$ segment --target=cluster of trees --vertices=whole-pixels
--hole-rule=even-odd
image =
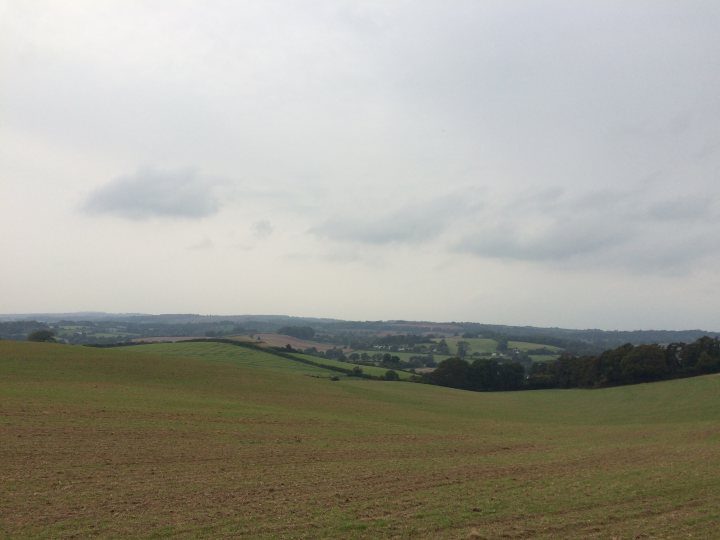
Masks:
[[[690,344],[672,343],[666,346],[654,345],[636,345],[626,344],[596,356],[577,357],[565,354],[553,362],[533,364],[528,375],[527,386],[531,388],[566,388],[577,387],[586,388],[612,386],[647,382],[720,372],[720,339],[704,336]]]
[[[308,326],[285,326],[278,329],[277,332],[279,334],[285,335],[305,340],[312,340],[315,336],[315,331],[312,327]]]
[[[439,363],[437,368],[432,372],[423,376],[423,382],[455,388],[479,391],[518,390],[524,387],[525,379],[525,371],[522,365],[516,362],[502,363],[492,359],[478,359],[470,363],[459,358],[449,358]]]
[[[21,340],[26,339],[29,334],[39,330],[50,330],[49,326],[43,323],[33,320],[28,320],[26,321],[18,321],[0,322],[0,339],[17,340]]]
[[[594,356],[577,357],[566,353],[555,361],[530,363],[524,367],[520,362],[499,362],[489,359],[479,359],[469,363],[459,358],[450,358],[440,363],[435,371],[423,377],[423,382],[456,388],[482,391],[551,388],[593,388],[650,382],[720,372],[720,339],[705,336],[690,344],[674,343],[666,346],[656,345],[638,345],[626,344]]]
[[[40,329],[42,330],[37,330],[29,334],[27,340],[35,342],[55,342],[55,334],[51,330],[45,329]]]
[[[412,347],[419,344],[428,343],[432,343],[432,339],[427,336],[412,334],[393,334],[389,335],[385,335],[374,339],[374,345],[383,345],[408,347]]]
[[[388,366],[394,368],[399,367],[410,368],[433,367],[437,365],[432,354],[411,356],[403,361],[397,355],[393,355],[389,353],[374,353],[360,352],[362,353],[353,352],[347,357],[347,361],[357,363]]]

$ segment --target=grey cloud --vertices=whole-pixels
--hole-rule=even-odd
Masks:
[[[188,249],[192,251],[201,251],[210,250],[214,248],[214,243],[209,237],[205,236],[203,239],[189,246]]]
[[[201,177],[193,169],[173,170],[141,169],[133,174],[119,177],[92,193],[84,204],[84,211],[95,214],[109,214],[131,219],[145,219],[153,217],[198,219],[215,214],[220,208],[220,202],[214,191],[217,182]]]
[[[541,261],[570,259],[591,254],[623,242],[623,236],[617,231],[607,230],[569,223],[555,223],[549,230],[534,234],[526,235],[510,227],[492,229],[479,234],[467,236],[455,247],[459,251],[469,252],[483,257]]]
[[[459,196],[453,195],[430,202],[406,206],[395,212],[374,216],[371,211],[361,218],[343,217],[334,217],[322,224],[311,229],[310,232],[320,237],[338,241],[347,241],[379,245],[393,243],[405,243],[416,244],[425,242],[438,236],[444,231],[453,219],[468,209],[467,203]]]
[[[660,189],[652,182],[623,189],[612,187],[588,190],[553,187],[528,190],[513,197],[504,198],[489,190],[469,190],[433,201],[408,205],[394,212],[374,216],[366,212],[360,217],[334,217],[310,230],[317,236],[334,241],[373,245],[437,243],[439,248],[482,258],[534,262],[552,265],[560,264],[577,268],[609,268],[626,270],[635,273],[683,273],[694,267],[697,262],[715,253],[719,244],[712,235],[720,218],[715,210],[715,196],[711,193],[693,194],[683,193],[680,189]]]
[[[263,239],[269,237],[274,232],[274,228],[271,222],[268,220],[263,219],[255,222],[252,227],[253,233],[256,238]]]
[[[607,190],[554,201],[540,198],[530,205],[531,197],[523,194],[521,203],[501,205],[478,217],[474,223],[468,224],[465,234],[453,247],[454,251],[469,253],[479,257],[628,269],[634,272],[681,273],[691,269],[697,261],[713,255],[720,245],[715,236],[717,217],[713,212],[713,198],[688,195],[653,199],[651,193],[638,190],[630,191]]]
[[[712,197],[704,196],[686,196],[663,201],[652,206],[647,210],[650,217],[659,220],[679,221],[686,220],[698,220],[710,217],[714,202]]]

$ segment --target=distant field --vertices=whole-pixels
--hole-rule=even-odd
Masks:
[[[262,333],[264,334],[254,334],[252,338],[248,335],[238,336],[234,336],[229,339],[251,342],[261,346],[265,345],[271,347],[284,347],[288,344],[295,349],[302,351],[309,348],[315,348],[319,351],[324,351],[335,348],[335,345],[308,340],[299,339],[291,336],[280,334]]]
[[[720,381],[719,375],[603,390],[557,390],[507,393],[474,393],[417,384],[315,377],[326,371],[268,354],[217,343],[178,343],[106,349],[0,341],[0,537],[15,538],[371,538],[715,538],[720,517]]]
[[[547,349],[554,352],[559,353],[563,350],[559,347],[535,343],[516,341],[508,341],[508,347],[511,349],[517,349],[521,351],[526,351],[536,349]]]
[[[148,354],[161,356],[166,359],[179,357],[200,359],[205,361],[226,363],[231,365],[268,370],[306,374],[325,377],[330,377],[336,373],[322,368],[294,361],[260,351],[222,343],[210,342],[192,342],[190,343],[163,343],[119,348],[119,350],[134,354]]]
[[[451,354],[457,354],[457,343],[462,340],[470,344],[470,354],[477,352],[482,353],[491,353],[497,351],[497,341],[493,339],[483,338],[464,338],[457,336],[445,338],[450,350]],[[521,351],[525,351],[544,348],[557,353],[562,352],[561,348],[553,346],[527,342],[517,341],[508,341],[508,349],[517,349]]]
[[[408,361],[411,357],[422,356],[426,355],[422,353],[398,352],[394,352],[382,350],[375,350],[370,349],[366,350],[352,350],[360,354],[364,352],[371,356],[377,354],[388,354],[399,357],[403,361]],[[439,362],[446,359],[450,357],[449,355],[444,355],[434,354],[433,357],[436,362]]]
[[[168,357],[177,356],[201,358],[212,361],[223,361],[239,365],[284,371],[292,371],[326,377],[337,376],[343,376],[339,372],[327,370],[259,351],[221,343],[207,342],[209,343],[193,342],[194,343],[141,345],[122,349],[131,352],[162,355]],[[293,356],[319,364],[347,369],[353,369],[355,364],[303,354],[293,354]],[[386,368],[367,366],[359,366],[366,374],[382,377],[388,372]],[[401,379],[409,379],[413,374],[396,370]]]
[[[532,355],[531,353],[530,358],[535,362],[548,362],[556,360],[560,357],[556,354],[554,355]]]
[[[457,354],[457,343],[460,341],[464,341],[470,344],[470,353],[478,352],[479,353],[491,353],[497,351],[497,343],[494,339],[478,338],[464,338],[457,336],[444,338],[449,347],[452,355]]]
[[[383,377],[389,369],[380,367],[362,365],[335,360],[327,358],[322,358],[314,356],[301,354],[294,354],[291,356],[294,356],[314,362],[325,365],[347,369],[352,369],[357,366],[361,368],[364,373],[379,377]],[[406,372],[398,369],[396,370],[401,380],[408,380],[412,375],[412,373]]]
[[[141,343],[170,343],[179,342],[198,339],[207,339],[203,336],[154,336],[152,337],[144,337],[136,338],[131,340],[132,342]]]

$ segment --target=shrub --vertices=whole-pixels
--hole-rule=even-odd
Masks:
[[[392,381],[397,381],[399,380],[399,376],[397,372],[393,370],[387,370],[384,376],[385,380]]]
[[[55,335],[52,331],[48,330],[38,330],[28,335],[27,340],[35,342],[55,342],[54,335]]]

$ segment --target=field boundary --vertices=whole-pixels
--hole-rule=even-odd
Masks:
[[[194,338],[192,339],[183,339],[181,343],[219,343],[231,345],[270,354],[300,363],[347,375],[353,377],[374,380],[387,380],[382,377],[373,375],[363,372],[358,373],[351,368],[330,365],[295,356],[291,352],[274,347],[262,347],[253,343],[221,338]],[[88,344],[84,346],[99,348],[110,348],[143,345],[154,345],[162,343],[160,342],[128,342],[123,343],[103,344]],[[403,370],[392,370],[395,371],[405,371]]]

